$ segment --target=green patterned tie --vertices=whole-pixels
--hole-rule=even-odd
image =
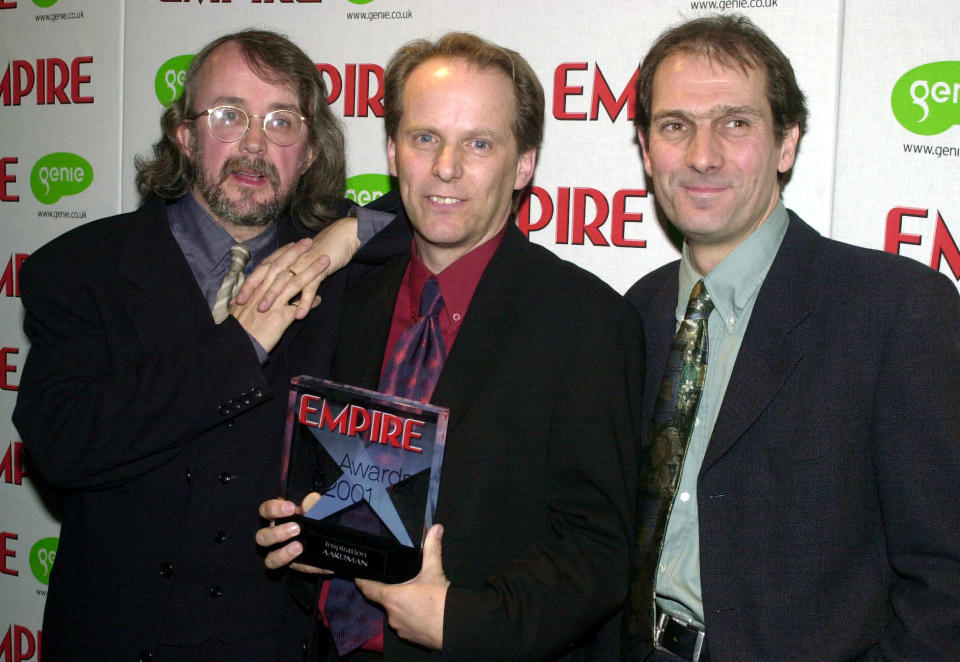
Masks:
[[[646,526],[642,520],[637,533],[637,550],[634,558],[630,594],[632,618],[627,628],[631,636],[653,629],[653,597],[656,566],[673,496],[676,490],[691,432],[695,420],[707,370],[707,320],[714,306],[701,279],[692,289],[686,313],[672,341],[654,410],[650,433],[650,472],[641,477],[641,490],[647,492],[648,502],[658,503],[654,526]]]

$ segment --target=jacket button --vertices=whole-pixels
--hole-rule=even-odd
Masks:
[[[185,468],[185,480],[189,483],[192,479],[192,473],[188,467],[186,470]]]
[[[172,576],[174,568],[172,564],[168,562],[164,562],[159,565],[159,572],[162,578],[168,578]]]
[[[221,472],[218,476],[219,481],[223,484],[228,484],[234,478],[231,474],[227,472]]]
[[[221,405],[218,410],[218,412],[221,416],[225,416],[229,415],[230,411],[230,409],[228,405]]]
[[[152,651],[144,650],[139,652],[139,662],[152,662],[154,658]]]
[[[223,542],[228,538],[225,532],[221,530],[214,533],[213,538],[214,542],[221,543]]]
[[[209,595],[214,598],[218,598],[222,596],[223,592],[220,586],[210,586],[209,589]]]
[[[252,394],[254,398],[258,399],[262,398],[262,391],[258,388],[251,390],[251,394]]]

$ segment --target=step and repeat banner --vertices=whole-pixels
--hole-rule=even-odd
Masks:
[[[313,58],[327,82],[331,106],[344,125],[348,148],[348,196],[364,204],[389,187],[382,117],[382,76],[390,54],[408,40],[468,30],[524,54],[538,73],[546,91],[547,127],[533,186],[516,220],[531,240],[596,273],[621,293],[647,271],[678,257],[648,188],[632,127],[633,81],[640,58],[661,30],[682,20],[716,12],[743,12],[763,28],[790,57],[809,102],[811,120],[784,200],[820,232],[848,242],[910,256],[960,281],[960,70],[960,46],[942,38],[945,27],[960,24],[960,6],[951,0],[667,0],[553,0],[442,2],[435,0],[126,0],[0,0],[0,118],[0,434],[0,662],[40,659],[42,647],[41,621],[49,573],[57,555],[57,498],[32,468],[10,419],[28,343],[23,334],[18,271],[33,250],[75,225],[137,207],[133,161],[158,139],[161,109],[181,92],[184,73],[194,53],[216,36],[250,26],[284,32]]]

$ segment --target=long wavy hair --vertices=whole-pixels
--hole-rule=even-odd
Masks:
[[[326,87],[316,66],[304,52],[284,36],[268,31],[249,29],[223,36],[206,45],[194,58],[185,76],[183,95],[164,110],[161,120],[162,137],[153,147],[153,159],[136,156],[136,185],[142,197],[176,198],[186,194],[194,184],[195,176],[194,164],[181,149],[176,136],[177,128],[199,111],[193,106],[197,93],[199,74],[208,57],[219,47],[230,41],[238,44],[245,61],[260,78],[273,84],[290,84],[298,93],[301,113],[307,118],[308,142],[316,157],[312,165],[301,176],[292,197],[291,215],[309,228],[319,229],[335,218],[335,203],[341,196],[345,186],[345,149],[342,128],[328,106]]]

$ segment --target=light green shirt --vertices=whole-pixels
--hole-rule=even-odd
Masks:
[[[684,315],[693,286],[702,278],[715,307],[708,319],[708,349],[706,377],[679,482],[669,517],[656,577],[657,603],[666,611],[680,618],[693,620],[702,628],[704,623],[700,571],[697,496],[697,479],[719,410],[759,291],[786,232],[788,216],[782,202],[778,203],[767,220],[704,277],[691,265],[688,248],[684,243],[679,273],[679,286],[676,316],[678,326]]]

